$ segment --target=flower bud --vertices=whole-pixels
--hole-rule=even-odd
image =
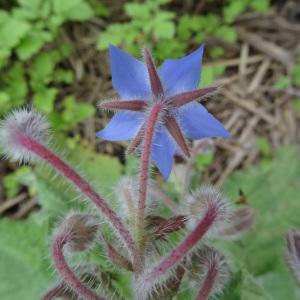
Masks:
[[[98,229],[98,225],[96,217],[92,215],[77,213],[71,213],[59,227],[57,233],[65,236],[65,240],[66,248],[69,252],[81,252],[86,250],[91,247],[93,243],[97,236]]]
[[[18,109],[14,111],[10,114],[1,122],[0,127],[0,141],[3,147],[4,155],[14,161],[26,162],[31,161],[35,158],[35,155],[24,146],[24,140],[27,139],[27,140],[32,139],[42,144],[47,144],[49,139],[49,126],[44,117],[39,113],[32,109],[22,108],[24,109]]]
[[[206,215],[209,210],[214,213],[213,219],[214,218],[213,222],[207,234],[213,233],[223,227],[228,221],[230,217],[231,213],[229,202],[221,193],[216,187],[210,186],[205,186],[195,191],[195,192],[187,198],[188,207],[187,211],[188,225],[191,229],[195,227],[202,218]]]
[[[298,284],[300,285],[300,233],[299,231],[295,229],[290,229],[292,230],[289,230],[286,236],[287,247],[287,251],[285,255],[286,261],[293,276]]]
[[[129,218],[131,220],[129,221],[134,221],[136,217],[137,211],[137,197],[138,199],[137,192],[137,188],[133,178],[131,177],[127,177],[123,176],[119,181],[115,188],[115,194],[119,202],[120,206],[121,207],[120,212],[125,218]]]
[[[193,258],[194,266],[194,273],[193,278],[196,280],[197,284],[200,282],[200,287],[196,300],[202,300],[207,299],[210,297],[215,296],[221,293],[229,280],[230,274],[229,264],[226,259],[219,251],[212,247],[208,246],[204,246],[195,254]]]
[[[186,222],[186,217],[183,215],[177,215],[179,216],[174,216],[169,218],[165,218],[158,216],[150,216],[147,218],[149,231],[152,232],[153,237],[151,238],[155,241],[156,240],[161,240],[166,241],[169,234],[180,231],[181,230],[186,227],[185,226]]]
[[[224,224],[226,225],[218,231],[218,238],[226,240],[234,240],[239,239],[242,235],[248,231],[254,222],[255,220],[255,209],[248,206],[246,206],[238,209],[233,213],[228,224]]]

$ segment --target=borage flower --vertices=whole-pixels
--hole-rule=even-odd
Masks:
[[[152,106],[158,103],[162,103],[164,110],[156,127],[151,152],[151,158],[166,180],[169,176],[172,168],[175,153],[179,153],[189,156],[189,149],[184,136],[194,140],[210,137],[229,137],[229,133],[218,120],[213,117],[204,107],[194,100],[216,91],[215,87],[197,89],[200,82],[203,50],[202,46],[189,55],[180,59],[167,59],[157,71],[148,49],[144,49],[144,62],[138,60],[119,49],[110,45],[110,57],[112,73],[112,84],[123,100],[101,102],[101,108],[119,110],[105,128],[97,133],[98,137],[111,141],[124,140],[132,140],[127,152],[131,153],[143,144],[143,135],[148,114]]]

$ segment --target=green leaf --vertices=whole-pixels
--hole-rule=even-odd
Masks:
[[[53,37],[49,32],[43,31],[32,31],[22,39],[16,50],[16,51],[18,55],[21,60],[27,60],[33,56],[34,54],[38,53],[46,41],[50,41]]]
[[[293,73],[292,78],[293,82],[296,86],[300,86],[300,64],[296,65],[293,69]]]
[[[273,86],[276,89],[285,89],[289,87],[290,83],[290,78],[287,76],[283,76],[275,82]]]
[[[2,114],[6,112],[10,105],[9,104],[10,99],[9,95],[5,92],[0,92],[0,114]]]
[[[216,46],[218,47],[213,47],[209,53],[210,57],[214,59],[218,58],[224,55],[225,52],[223,48],[221,47]]]
[[[170,39],[174,37],[175,31],[175,25],[173,22],[169,21],[163,21],[161,22],[156,24],[154,31],[154,35],[155,34],[157,38],[163,38]]]
[[[129,3],[125,4],[125,10],[127,15],[132,18],[137,18],[145,20],[149,20],[150,18],[150,11],[145,4],[132,3]]]
[[[96,183],[100,190],[100,192],[107,196],[107,195],[111,194],[113,186],[118,180],[122,173],[123,167],[117,158],[112,157],[108,155],[100,155],[89,149],[76,149],[71,153],[70,158],[73,161],[77,162],[81,162],[82,166],[81,168],[86,176]]]
[[[300,160],[296,159],[299,155],[299,151],[292,147],[287,147],[282,148],[275,153],[267,168],[263,168],[260,166],[255,166],[243,171],[238,171],[225,183],[225,189],[228,195],[233,199],[238,198],[238,190],[241,189],[247,197],[249,205],[256,209],[256,222],[250,233],[243,238],[240,242],[230,243],[222,243],[223,250],[227,248],[234,258],[232,260],[238,261],[241,266],[250,274],[272,300],[280,300],[284,299],[295,300],[297,299],[295,295],[296,286],[294,285],[292,276],[289,274],[282,255],[285,244],[284,236],[289,228],[300,228],[300,204],[299,200],[300,188],[299,182],[300,178]],[[254,295],[244,299],[257,299]]]
[[[14,17],[10,15],[6,12],[4,11],[0,11],[0,38],[1,42],[0,49],[9,49],[7,50],[14,48],[20,41],[29,31],[31,27],[29,23],[20,19]]]
[[[272,299],[267,293],[264,289],[248,272],[244,270],[242,276],[241,298],[241,300],[254,300],[252,299],[259,300],[272,300]]]
[[[89,2],[96,16],[103,17],[108,17],[112,14],[111,13],[106,5],[97,1],[99,0],[89,0]]]
[[[300,99],[295,99],[293,102],[293,106],[295,111],[299,113],[300,113]]]
[[[39,299],[42,293],[49,288],[52,280],[51,275],[50,264],[47,258],[49,256],[48,251],[48,226],[47,222],[39,223],[32,218],[24,221],[20,221],[5,219],[1,219],[0,224],[0,246],[0,299],[11,300],[21,299],[26,300]]]
[[[4,177],[3,182],[4,187],[5,191],[5,195],[9,197],[13,197],[16,196],[20,188],[20,177],[27,176],[29,173],[30,175],[30,168],[26,166],[23,166],[19,168],[14,172],[9,174]]]
[[[95,109],[92,105],[84,103],[77,103],[75,97],[71,96],[68,96],[64,98],[64,106],[65,108],[62,115],[65,122],[71,127],[93,115],[95,113]]]
[[[250,7],[251,7],[255,10],[259,12],[268,12],[268,11],[270,8],[270,0],[253,0],[249,2]]]
[[[72,71],[71,70],[67,70],[60,68],[55,70],[53,76],[54,81],[58,82],[67,83],[65,84],[70,84],[72,83],[74,79],[74,75]]]
[[[206,167],[210,165],[212,163],[214,158],[214,154],[211,152],[207,152],[209,153],[204,153],[197,155],[196,159],[195,160],[195,166],[197,171],[201,171]]]
[[[225,67],[221,65],[217,65],[213,66],[204,66],[202,69],[201,83],[201,87],[206,87],[210,85],[214,82],[218,75],[222,75],[224,73],[225,69]]]
[[[59,54],[53,51],[51,52],[44,52],[39,54],[33,61],[31,67],[29,71],[30,74],[33,87],[36,90],[40,90],[38,89],[43,88],[44,84],[48,84],[51,80],[51,76],[54,70],[56,64],[59,60]]]
[[[3,79],[5,85],[3,89],[5,93],[9,95],[9,99],[11,99],[10,104],[13,105],[20,105],[24,103],[28,91],[27,82],[25,78],[24,69],[24,67],[22,63],[18,62],[16,62],[9,70],[7,74],[6,73]]]
[[[46,178],[37,172],[36,174],[32,174],[32,179],[31,186],[35,188],[38,196],[38,201],[42,208],[42,212],[47,216],[51,216],[52,218],[56,219],[62,216],[68,212],[71,208],[75,209],[76,205],[72,199],[65,192],[58,188]]]
[[[201,83],[201,87],[206,87],[210,85],[214,82],[215,78],[214,70],[213,67],[209,66],[209,67],[204,66],[202,69]]]
[[[224,19],[226,23],[233,23],[236,17],[242,13],[246,8],[247,7],[247,3],[246,1],[242,1],[238,0],[236,1],[231,1],[230,4],[225,6],[224,11]]]
[[[116,23],[107,27],[106,31],[100,33],[99,38],[97,44],[97,48],[100,50],[106,49],[110,44],[119,45],[121,44],[124,39],[126,35],[126,31],[129,36],[132,32],[129,27],[127,31],[127,26],[120,24]],[[134,36],[136,36],[136,34],[134,31]]]
[[[82,0],[63,0],[65,1],[57,0],[52,0],[55,13],[61,16],[66,21],[82,21],[90,19],[93,15],[93,12],[90,6],[86,1]]]
[[[225,26],[220,26],[215,32],[215,34],[216,36],[221,38],[225,41],[229,43],[235,43],[237,40],[237,34],[234,28],[227,26],[223,25]]]
[[[256,141],[256,146],[261,153],[266,157],[269,157],[271,154],[271,148],[269,143],[267,139],[261,137],[257,137],[255,143]]]
[[[38,92],[34,94],[33,99],[34,106],[40,111],[45,113],[49,113],[53,111],[54,107],[54,104],[58,90],[55,88],[45,88],[45,89]]]

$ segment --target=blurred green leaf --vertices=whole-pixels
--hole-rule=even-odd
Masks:
[[[295,99],[293,102],[293,106],[295,111],[298,112],[300,112],[300,99]]]
[[[216,30],[215,35],[220,38],[227,42],[232,43],[236,42],[237,38],[237,34],[234,28],[227,26],[223,25],[225,26],[221,26]]]
[[[78,123],[92,116],[95,112],[95,107],[89,104],[83,103],[77,103],[75,97],[71,96],[68,96],[64,98],[64,108],[65,108],[62,114],[62,117],[66,124],[67,124],[68,128],[74,126]]]
[[[261,287],[270,298],[274,300],[280,300],[285,299],[296,300],[296,287],[286,265],[282,254],[285,244],[284,236],[287,230],[294,227],[300,229],[300,220],[299,216],[300,206],[299,198],[300,188],[299,182],[300,178],[300,168],[299,151],[295,148],[286,146],[277,151],[267,168],[263,168],[260,166],[255,166],[244,171],[238,171],[225,183],[225,189],[230,196],[234,199],[238,197],[238,190],[241,189],[247,197],[249,205],[255,208],[257,213],[256,223],[251,232],[244,237],[241,242],[229,243],[222,243],[221,247],[230,249],[235,261],[242,266]],[[247,299],[257,299],[249,296]]]
[[[53,111],[54,107],[54,104],[58,90],[55,88],[46,88],[43,90],[41,90],[34,94],[33,99],[33,103],[36,108],[40,111],[45,113],[49,113]]]
[[[3,79],[4,84],[2,88],[9,97],[10,101],[10,106],[15,106],[23,104],[25,102],[25,98],[27,94],[28,90],[27,82],[25,76],[25,72],[23,64],[19,62],[16,62],[9,70],[5,75]],[[10,108],[9,106],[8,109]]]
[[[48,32],[38,30],[40,31],[32,31],[21,40],[16,50],[18,55],[21,60],[26,60],[30,58],[35,54],[39,52],[42,47],[43,47],[44,43],[49,41],[54,37]]]
[[[233,1],[231,0],[228,5],[225,6],[224,11],[224,19],[226,23],[233,23],[233,22],[237,16],[241,14],[246,8],[247,6],[247,2],[245,1],[235,0]]]
[[[273,87],[276,89],[285,89],[289,87],[290,83],[290,78],[288,76],[284,76],[280,78],[274,83]]]
[[[293,69],[293,73],[292,78],[293,82],[296,86],[300,86],[300,64],[296,65]]]
[[[39,223],[32,218],[22,221],[3,219],[0,220],[0,246],[0,299],[13,300],[19,299],[26,300],[39,299],[42,293],[48,289],[52,281],[51,276],[50,263],[48,259],[48,243],[49,231],[47,222]]]
[[[5,195],[8,197],[12,197],[16,196],[19,190],[20,186],[20,178],[29,174],[30,174],[30,168],[26,166],[21,166],[23,167],[19,167],[15,172],[5,175],[3,179],[3,183],[5,191]]]
[[[270,0],[253,0],[249,1],[249,6],[255,10],[255,11],[262,12],[268,12],[268,11],[270,8]]]
[[[256,142],[256,146],[261,153],[266,157],[269,157],[271,154],[271,148],[269,143],[267,139],[261,137],[257,137],[255,141]]]
[[[218,76],[223,74],[225,70],[225,67],[221,65],[217,65],[213,66],[203,66],[202,71],[200,87],[206,87],[212,85],[217,77]]]
[[[23,20],[14,17],[5,11],[1,10],[0,11],[0,38],[1,42],[0,49],[5,49],[9,50],[16,46],[20,42],[21,38],[25,36],[29,31],[31,27],[30,24]]]
[[[57,68],[54,72],[53,77],[54,81],[59,82],[65,83],[67,84],[71,84],[73,82],[74,76],[73,72],[71,70],[67,70],[59,68]]]
[[[214,154],[211,152],[207,152],[209,153],[204,153],[198,154],[195,160],[195,166],[197,171],[203,171],[204,168],[208,166],[212,163],[214,158]]]
[[[259,300],[272,300],[272,298],[267,293],[261,285],[251,274],[244,270],[242,274],[241,299],[240,297],[241,300],[254,300],[252,299]]]
[[[53,5],[55,13],[62,16],[65,20],[79,21],[83,21],[88,19],[92,17],[93,16],[93,12],[89,4],[83,0],[63,0],[65,1],[57,0],[52,0]]]

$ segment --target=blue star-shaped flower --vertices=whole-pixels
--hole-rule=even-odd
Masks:
[[[110,50],[110,56],[113,86],[120,95],[122,100],[102,102],[101,107],[109,109],[117,109],[122,111],[116,113],[107,126],[97,133],[98,137],[111,141],[126,140],[133,140],[127,152],[132,152],[142,144],[144,127],[149,107],[158,102],[163,103],[165,107],[163,116],[156,128],[151,153],[151,158],[166,180],[169,176],[172,168],[175,153],[183,153],[188,157],[189,151],[184,135],[193,140],[211,137],[229,137],[229,133],[218,120],[213,117],[201,104],[194,100],[215,91],[215,87],[197,89],[200,82],[203,48],[202,46],[189,55],[179,59],[167,59],[157,71],[148,50],[144,48],[144,56],[145,62],[136,59],[125,52],[111,45]]]

